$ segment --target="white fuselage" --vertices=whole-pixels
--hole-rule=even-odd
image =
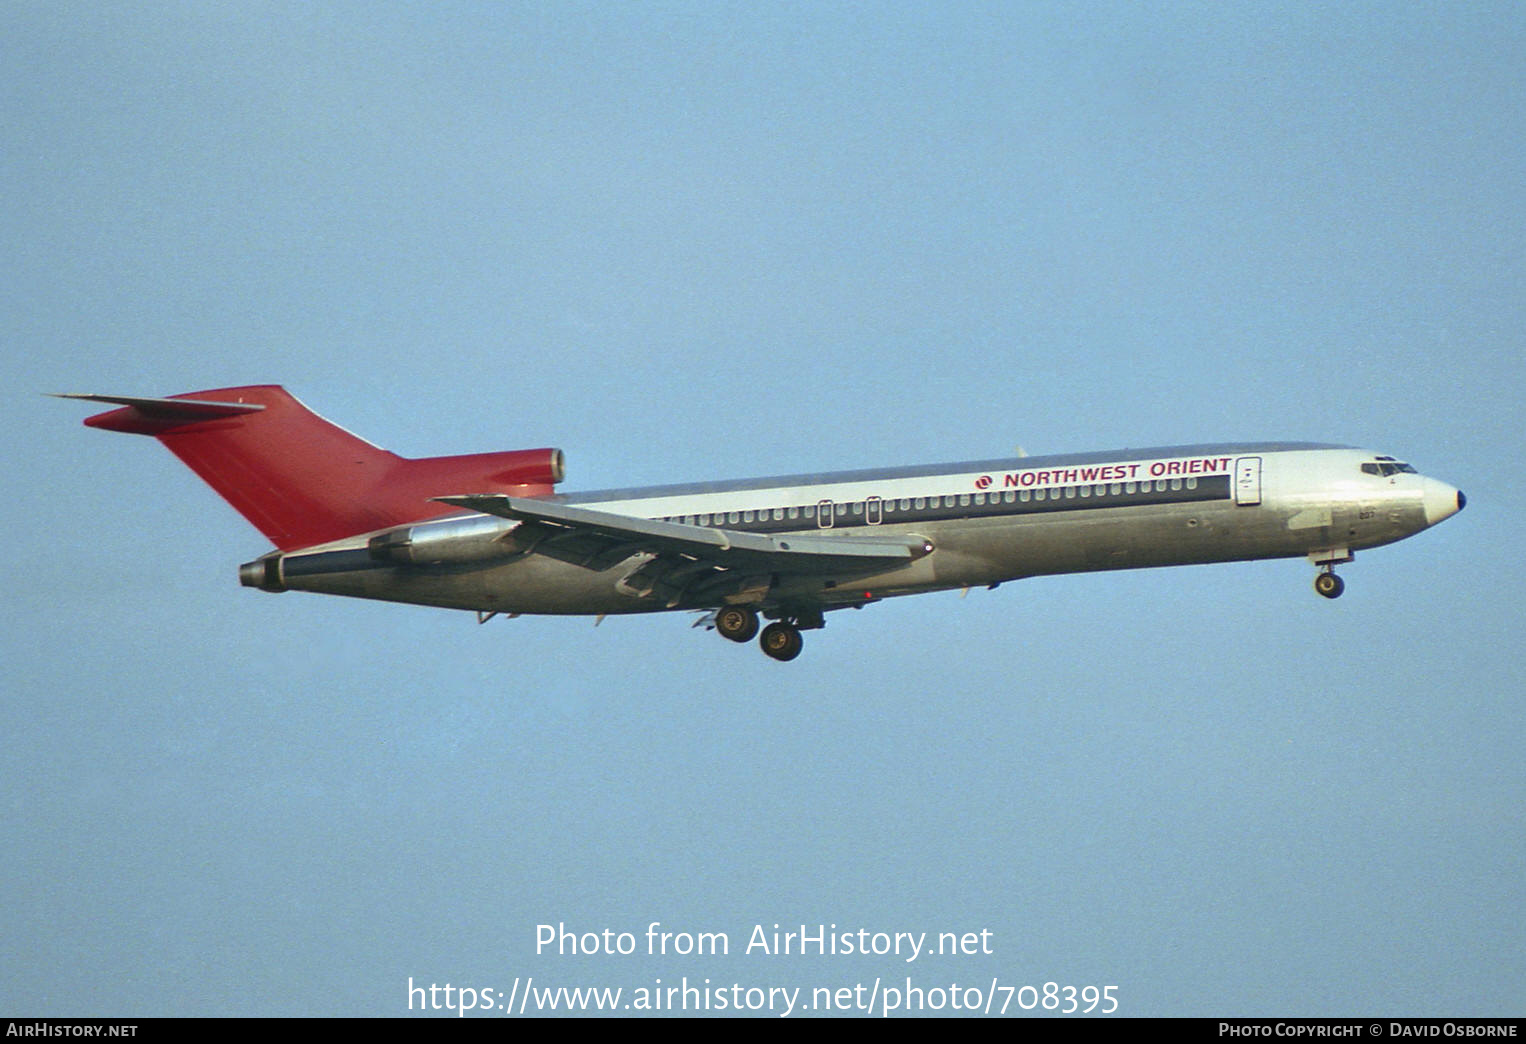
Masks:
[[[712,530],[769,534],[826,534],[843,539],[914,535],[928,541],[933,550],[904,565],[872,575],[783,575],[748,597],[759,608],[801,604],[829,609],[906,594],[997,583],[1034,575],[1272,558],[1308,556],[1317,563],[1347,562],[1354,551],[1400,540],[1451,516],[1465,503],[1456,489],[1363,449],[1311,444],[1269,443],[1172,447],[551,496],[547,502]],[[621,581],[654,555],[639,549],[598,569],[537,553],[514,542],[517,522],[470,514],[417,525],[414,534],[473,532],[489,553],[455,555],[404,566],[377,561],[366,551],[372,533],[280,556],[280,587],[483,611],[538,613],[629,613],[675,608],[713,608],[715,601],[656,602],[632,594]]]

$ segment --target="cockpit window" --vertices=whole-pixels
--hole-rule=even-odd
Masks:
[[[1379,456],[1376,461],[1362,464],[1361,469],[1364,474],[1386,477],[1401,473],[1417,474],[1416,469],[1407,463],[1397,461],[1393,458]]]

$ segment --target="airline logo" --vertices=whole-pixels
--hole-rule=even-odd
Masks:
[[[1229,474],[1232,457],[1198,457],[1047,469],[1033,469],[1006,473],[1001,478],[1001,489],[1029,489],[1091,483],[1131,482],[1155,479]],[[974,480],[975,489],[983,491],[990,489],[996,480],[991,475],[982,475]]]

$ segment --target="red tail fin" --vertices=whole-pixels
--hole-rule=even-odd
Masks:
[[[376,447],[317,416],[280,386],[262,385],[193,392],[162,399],[97,396],[69,396],[121,404],[123,408],[92,416],[83,423],[91,427],[155,436],[281,550],[289,550],[457,511],[454,507],[430,501],[429,497],[466,492],[505,492],[533,496],[549,493],[563,475],[561,451],[542,449],[408,460]]]

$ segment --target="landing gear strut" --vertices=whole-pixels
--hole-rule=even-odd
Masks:
[[[1325,598],[1332,599],[1338,598],[1343,593],[1345,585],[1343,581],[1333,570],[1333,566],[1326,565],[1325,570],[1317,575],[1314,582],[1315,591]]]

